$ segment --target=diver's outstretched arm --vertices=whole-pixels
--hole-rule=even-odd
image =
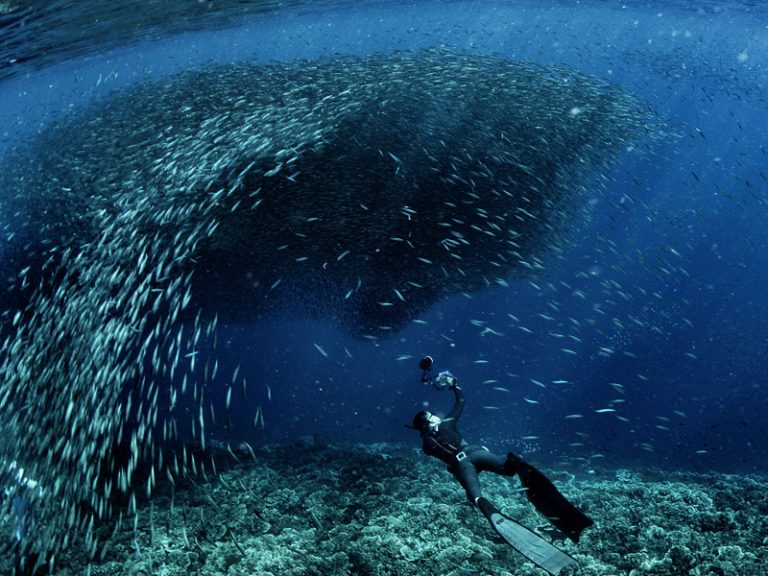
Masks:
[[[457,384],[452,387],[455,397],[455,401],[454,405],[452,409],[446,417],[446,420],[450,420],[457,421],[460,417],[463,411],[465,404],[465,400],[463,392],[461,388]]]

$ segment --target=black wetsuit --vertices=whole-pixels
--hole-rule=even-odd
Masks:
[[[482,495],[478,476],[480,472],[487,471],[506,476],[518,475],[529,500],[540,513],[547,517],[549,521],[573,541],[578,542],[581,532],[594,523],[568,501],[541,472],[511,452],[505,457],[494,454],[483,446],[468,444],[457,430],[457,423],[464,409],[465,401],[461,388],[454,386],[455,404],[450,412],[434,430],[427,426],[421,432],[423,452],[439,459],[448,465],[448,469],[460,483],[465,491],[470,503],[475,504]]]
[[[491,453],[488,449],[482,446],[468,444],[462,437],[457,428],[457,423],[464,409],[465,399],[462,390],[458,386],[453,388],[455,396],[455,403],[449,414],[443,419],[436,429],[422,432],[422,447],[424,452],[441,460],[448,465],[448,470],[454,475],[464,488],[470,502],[474,504],[476,499],[482,495],[478,477],[479,472],[488,471],[507,476],[514,476],[517,472],[514,460]]]

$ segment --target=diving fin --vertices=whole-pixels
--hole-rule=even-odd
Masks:
[[[574,559],[531,530],[504,515],[490,502],[484,496],[477,499],[478,506],[496,531],[507,543],[529,560],[553,576],[558,576],[562,569],[576,563]]]
[[[538,511],[548,518],[552,524],[574,542],[577,543],[583,530],[593,525],[593,521],[570,502],[561,494],[550,480],[536,468],[518,459],[516,466],[516,471],[530,501]],[[508,460],[513,456],[509,455]]]

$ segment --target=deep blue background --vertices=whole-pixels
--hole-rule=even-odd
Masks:
[[[295,319],[219,328],[220,381],[212,384],[207,396],[222,403],[226,382],[238,363],[248,383],[246,399],[235,395],[232,433],[209,425],[211,437],[260,443],[312,435],[327,440],[418,442],[415,434],[403,427],[422,406],[449,410],[452,396],[420,385],[416,364],[423,353],[435,356],[437,369],[451,369],[464,385],[469,401],[462,427],[467,437],[497,450],[514,449],[545,462],[571,461],[587,468],[601,464],[743,471],[768,470],[766,431],[768,348],[768,254],[768,138],[767,37],[764,19],[737,11],[681,10],[655,1],[652,8],[597,7],[577,2],[553,3],[546,9],[518,3],[421,2],[336,12],[326,6],[314,16],[280,15],[255,19],[232,31],[177,36],[59,65],[0,85],[1,146],[10,146],[39,129],[52,118],[122,86],[211,61],[289,59],[327,54],[442,45],[496,52],[512,58],[567,65],[621,85],[641,95],[668,122],[675,136],[652,150],[631,150],[606,183],[593,183],[592,217],[571,234],[565,247],[547,257],[545,272],[440,303],[413,326],[385,341],[354,340],[320,322]],[[250,425],[258,405],[263,406],[265,429]]]

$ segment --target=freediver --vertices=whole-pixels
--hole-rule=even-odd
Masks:
[[[470,444],[464,440],[456,427],[465,405],[465,397],[457,379],[448,371],[440,372],[437,377],[430,376],[433,360],[428,355],[418,364],[422,371],[422,382],[433,386],[439,390],[447,388],[453,390],[455,398],[454,406],[444,419],[427,410],[418,411],[409,427],[420,432],[423,451],[447,464],[447,468],[463,487],[470,503],[481,510],[498,533],[518,551],[551,574],[558,574],[562,568],[575,561],[535,533],[502,514],[482,494],[478,476],[480,472],[487,471],[509,477],[518,476],[530,502],[564,536],[577,543],[583,530],[593,525],[593,521],[564,497],[544,474],[510,451],[505,457],[494,454],[483,446]]]

